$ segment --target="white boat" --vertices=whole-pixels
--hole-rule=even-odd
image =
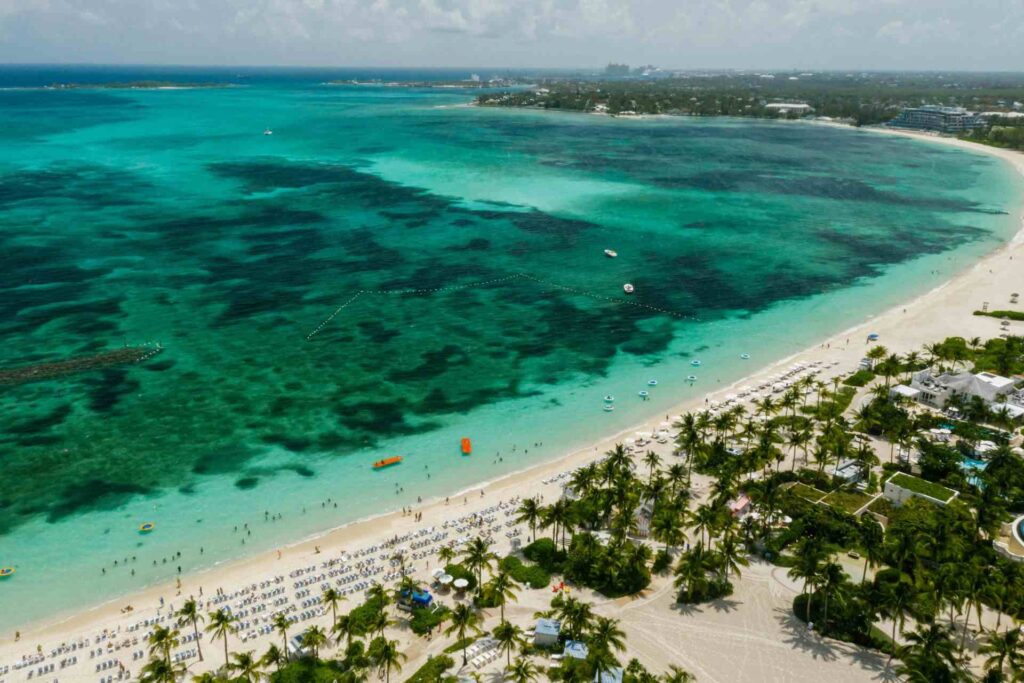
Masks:
[[[623,289],[626,294],[632,294],[634,291],[634,287],[631,283],[627,283],[623,285]]]
[[[263,135],[268,136],[273,134],[273,132],[271,129],[267,128],[263,131]]]
[[[618,254],[617,253],[616,251],[609,249],[605,249],[604,252],[605,255],[611,258],[616,258]]]

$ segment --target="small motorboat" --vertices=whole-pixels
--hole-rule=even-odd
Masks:
[[[461,439],[461,451],[463,455],[468,455],[472,453],[472,445],[470,439],[465,437]]]
[[[691,382],[694,382],[699,378],[695,375],[690,375],[686,378]]]
[[[610,404],[605,404],[603,409],[607,412],[611,412],[614,411],[614,405]]]
[[[616,251],[609,249],[605,249],[604,252],[605,255],[610,258],[616,258],[618,254],[617,253]]]
[[[615,400],[613,395],[607,395],[604,397],[604,401],[608,403],[611,403]]]
[[[263,131],[263,135],[268,136],[273,135],[273,131],[271,129],[267,128]]]
[[[402,456],[395,456],[388,458],[377,461],[373,464],[373,469],[377,470],[389,467],[398,464],[403,460]]]
[[[14,575],[15,571],[14,567],[4,567],[0,569],[0,578],[6,578]]]
[[[701,361],[699,360],[692,360],[691,362],[691,366],[696,367],[697,367],[701,366]]]
[[[649,394],[649,392],[645,390],[638,391],[638,395],[643,399],[644,399],[648,398]]]
[[[650,379],[647,384],[650,386],[656,386],[658,385],[658,381],[654,379]]]
[[[623,285],[623,289],[626,294],[630,294],[634,293],[635,290],[633,285],[629,283],[627,283]]]
[[[749,353],[740,353],[740,358],[744,360],[749,360],[750,358],[751,357]]]
[[[151,522],[147,522],[142,524],[139,528],[139,533],[148,533],[152,532],[155,528],[155,524]]]

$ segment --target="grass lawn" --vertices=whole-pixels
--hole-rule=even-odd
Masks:
[[[798,482],[788,490],[800,497],[815,503],[819,501],[827,495],[826,493],[805,484]]]
[[[954,497],[955,492],[943,486],[905,473],[899,472],[892,476],[889,481],[898,486],[907,490],[930,497],[942,502],[947,502]]]
[[[828,505],[846,512],[850,514],[854,514],[866,505],[872,500],[873,496],[861,493],[857,491],[834,491],[826,496],[822,502]]]

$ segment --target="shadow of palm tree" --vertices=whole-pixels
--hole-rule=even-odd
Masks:
[[[733,599],[725,598],[721,598],[710,602],[708,604],[711,608],[718,612],[732,612],[736,611],[741,603],[740,601]]]
[[[687,603],[675,602],[670,605],[670,609],[684,616],[691,616],[703,613],[702,604],[696,603]]]

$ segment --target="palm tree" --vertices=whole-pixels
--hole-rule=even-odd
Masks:
[[[156,626],[148,639],[150,656],[154,657],[158,656],[164,659],[167,664],[171,664],[171,650],[179,645],[179,632],[162,626]]]
[[[669,671],[662,675],[661,679],[662,683],[691,683],[695,680],[692,674],[675,665],[670,665]]]
[[[161,657],[151,659],[141,670],[139,678],[140,683],[176,683],[184,672],[184,665],[180,664],[173,664]]]
[[[955,645],[952,639],[952,626],[930,623],[920,624],[915,631],[903,634],[908,644],[898,649],[903,663],[896,668],[897,675],[905,676],[908,682],[919,683],[932,683],[938,681],[963,680],[963,664],[955,654]]]
[[[438,558],[441,564],[446,565],[451,563],[456,558],[456,552],[451,546],[445,545],[440,548],[437,553]]]
[[[301,636],[301,643],[303,647],[312,650],[312,655],[314,660],[318,659],[319,648],[329,644],[329,640],[326,634],[322,628],[314,625],[309,627]]]
[[[225,610],[219,610],[208,614],[209,623],[205,631],[212,633],[211,634],[214,639],[219,638],[223,640],[225,660],[225,666],[229,667],[228,644],[227,640],[228,635],[237,631],[235,623],[238,619]]]
[[[282,637],[284,655],[286,662],[288,659],[288,643],[287,632],[291,625],[291,620],[283,613],[279,612],[274,614],[271,623],[273,627]]]
[[[536,497],[530,497],[522,500],[517,511],[516,523],[524,523],[528,524],[531,531],[531,541],[536,541],[536,530],[542,516],[542,507]]]
[[[734,574],[738,579],[741,575],[740,567],[748,566],[749,562],[743,554],[738,540],[732,534],[724,538],[718,545],[717,551],[722,577],[727,579],[729,574]]]
[[[717,522],[718,516],[718,511],[710,505],[705,504],[698,507],[692,515],[692,520],[694,524],[694,530],[698,532],[700,536],[700,545],[704,547],[704,537],[706,531],[708,534],[708,541],[710,545],[711,532]]]
[[[526,658],[518,659],[516,663],[507,669],[507,678],[514,683],[531,683],[537,679],[540,672],[530,659]]]
[[[1024,667],[1024,653],[1020,628],[1012,628],[1001,634],[995,631],[988,631],[985,636],[985,642],[978,650],[979,654],[989,655],[985,661],[985,672],[997,672],[998,680],[1019,680],[1018,675]],[[1008,667],[1010,676],[1006,677]]]
[[[654,471],[661,463],[661,457],[655,452],[649,450],[644,456],[643,461],[649,468],[649,480],[653,478]]]
[[[522,631],[520,627],[509,622],[502,621],[492,632],[493,637],[499,644],[499,649],[507,654],[507,666],[511,667],[511,654],[523,640]]]
[[[200,643],[198,624],[205,620],[200,612],[197,604],[195,600],[191,598],[184,603],[182,607],[176,614],[179,626],[192,625],[199,661],[203,661],[203,656]]]
[[[357,623],[348,615],[341,615],[335,622],[331,628],[331,633],[340,641],[343,636],[346,644],[346,649],[351,646],[352,638],[359,635]]]
[[[456,634],[459,642],[463,643],[463,666],[467,665],[468,661],[466,650],[468,646],[467,638],[467,634],[471,633],[476,634],[480,634],[479,624],[481,620],[476,611],[469,605],[465,603],[459,603],[451,613],[451,624],[445,631],[446,635]]]
[[[557,543],[558,539],[559,531],[561,531],[562,547],[564,551],[566,530],[572,526],[572,506],[568,499],[562,498],[546,509],[545,523],[553,528],[553,533],[552,540]]]
[[[828,626],[828,612],[830,599],[842,604],[845,598],[843,589],[846,581],[846,575],[841,565],[833,561],[828,561],[822,568],[816,582],[817,586],[817,593],[821,594],[824,602],[823,609],[823,618],[822,631],[826,630]]]
[[[280,671],[282,664],[287,661],[286,655],[277,645],[273,643],[269,645],[267,650],[260,659],[261,664],[264,666],[274,666],[276,671]]]
[[[400,673],[402,669],[402,664],[408,657],[399,650],[399,644],[397,640],[389,641],[381,637],[373,642],[369,650],[370,661],[378,668],[378,672],[385,677],[385,683],[390,683],[390,674],[393,670]]]
[[[882,552],[884,541],[884,531],[879,523],[867,515],[863,515],[858,529],[860,540],[860,544],[864,552],[865,560],[861,583],[864,583],[869,565],[876,566],[882,559]]]
[[[381,609],[373,615],[368,624],[369,630],[372,633],[377,632],[381,638],[383,637],[385,629],[395,623],[394,621],[390,619],[385,611]]]
[[[253,683],[261,678],[263,673],[260,667],[261,663],[259,659],[253,657],[253,651],[247,651],[240,653],[232,653],[233,660],[228,667],[229,671],[245,679],[249,683]]]
[[[698,545],[682,555],[674,571],[675,575],[675,587],[685,592],[684,602],[690,602],[694,595],[704,590],[708,583],[708,571],[710,564],[710,558],[708,553],[702,545]]]
[[[218,679],[217,675],[211,672],[207,671],[199,674],[192,677],[192,683],[218,683],[222,679]]]
[[[493,561],[497,559],[497,555],[490,550],[491,542],[478,536],[470,541],[463,554],[465,566],[472,571],[475,571],[477,575],[477,585],[478,595],[482,591],[483,581],[483,572],[485,568],[490,572]]]
[[[486,593],[500,606],[500,621],[505,623],[504,610],[506,603],[510,601],[514,602],[517,601],[517,593],[521,587],[505,570],[500,570],[486,586]]]
[[[570,638],[579,639],[580,635],[588,629],[594,617],[590,604],[570,596],[562,600],[556,609],[562,623],[567,629]]]
[[[626,647],[625,640],[625,634],[618,626],[620,620],[598,616],[591,627],[588,640],[591,647],[611,651],[625,652]]]
[[[336,622],[338,617],[337,614],[338,607],[341,602],[347,600],[337,590],[332,587],[327,587],[322,593],[321,598],[321,602],[332,610],[332,622]]]

